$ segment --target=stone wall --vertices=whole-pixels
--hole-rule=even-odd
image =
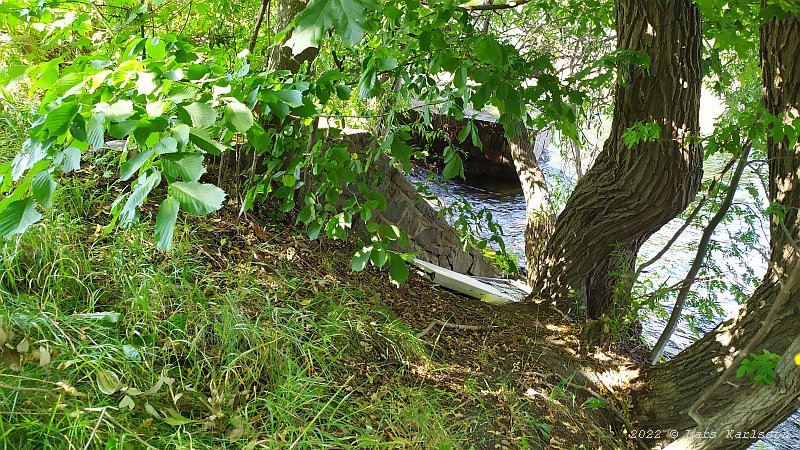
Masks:
[[[456,232],[445,219],[438,217],[438,213],[432,204],[419,195],[414,185],[406,179],[402,172],[392,166],[388,156],[382,154],[376,166],[383,172],[383,178],[380,184],[374,189],[386,198],[387,204],[385,211],[377,212],[375,219],[379,223],[396,225],[405,231],[411,239],[411,247],[405,250],[415,252],[418,258],[460,273],[478,276],[495,277],[499,275],[498,269],[482,254],[475,249],[465,252]],[[347,134],[352,150],[357,153],[374,144],[370,133],[362,130],[349,130]]]

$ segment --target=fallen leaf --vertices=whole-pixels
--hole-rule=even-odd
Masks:
[[[134,400],[129,395],[125,395],[119,405],[120,408],[124,408],[126,407],[132,410],[134,408],[135,404]]]
[[[103,393],[107,395],[112,395],[120,389],[121,385],[119,378],[114,372],[107,370],[102,369],[97,372],[96,379],[99,390]]]
[[[29,341],[27,337],[26,337],[16,346],[16,350],[20,353],[25,353],[29,351],[30,349],[30,345]]]

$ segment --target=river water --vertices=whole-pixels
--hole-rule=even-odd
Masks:
[[[486,209],[503,229],[503,239],[508,250],[517,256],[521,266],[524,266],[524,247],[525,207],[523,195],[516,182],[470,180],[469,184],[446,182],[436,175],[421,169],[415,169],[409,176],[411,180],[425,185],[445,205],[461,200],[469,202],[475,210]],[[712,255],[722,269],[720,279],[730,284],[743,286],[742,296],[748,296],[754,288],[745,275],[749,270],[758,279],[765,273],[767,265],[761,252],[768,249],[768,222],[763,218],[750,227],[745,220],[736,219],[718,226],[712,239],[720,245],[712,251]],[[696,245],[702,233],[701,229],[689,227],[662,258],[648,268],[642,277],[647,277],[655,285],[671,286],[685,277],[696,251]],[[552,192],[554,186],[567,193],[575,183],[575,172],[572,164],[565,161],[558,149],[551,147],[544,154],[542,167]],[[800,411],[774,430],[775,438],[757,442],[751,448],[788,450],[798,448],[797,440],[800,436]],[[755,174],[746,172],[735,198],[735,205],[753,205],[760,211],[767,203],[760,180]],[[703,284],[694,286],[694,292],[701,296],[714,296],[722,311],[710,323],[702,324],[698,332],[709,331],[727,315],[737,311],[738,305],[735,296],[728,292],[709,291]],[[683,223],[684,219],[675,219],[650,238],[640,250],[639,262],[650,260],[666,244]],[[664,352],[665,357],[671,358],[698,338],[684,320],[676,331]],[[666,325],[666,318],[650,317],[644,322],[644,337],[652,345]],[[724,165],[724,159],[713,157],[705,163],[705,179],[714,177]],[[742,249],[737,244],[738,236],[748,230],[752,231],[751,237],[756,249]],[[684,313],[696,315],[697,311],[687,307]],[[671,312],[672,296],[664,305]],[[732,251],[738,251],[742,257],[731,257]],[[753,194],[748,193],[744,186],[750,186]],[[487,231],[483,231],[483,237],[489,238]],[[707,223],[709,214],[702,223]]]

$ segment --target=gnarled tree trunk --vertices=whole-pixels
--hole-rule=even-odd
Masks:
[[[626,280],[640,246],[649,236],[682,211],[693,199],[699,187],[702,174],[702,155],[692,139],[699,131],[699,107],[702,77],[700,52],[702,35],[699,10],[690,0],[617,0],[618,49],[646,52],[650,57],[649,69],[621,61],[615,96],[615,103],[611,134],[594,165],[578,183],[564,210],[557,219],[555,230],[543,254],[542,267],[534,287],[541,297],[559,302],[568,307],[574,305],[572,298],[577,295],[589,316],[594,318],[611,313],[614,307],[614,292],[621,287],[628,292],[630,288]],[[622,136],[635,124],[656,122],[661,128],[660,138],[650,142],[639,142],[628,149]]]
[[[763,282],[736,317],[726,320],[714,330],[667,363],[651,370],[645,377],[649,390],[636,396],[636,406],[640,421],[639,428],[691,430],[674,443],[675,448],[709,449],[744,448],[797,410],[800,405],[800,367],[794,364],[793,358],[800,350],[800,285],[795,247],[800,231],[800,223],[797,212],[800,207],[800,188],[797,184],[800,165],[800,143],[791,147],[787,138],[769,141],[770,200],[782,204],[786,210],[783,226],[773,219],[771,225],[771,267]],[[771,115],[800,117],[800,59],[800,17],[793,15],[782,20],[772,19],[761,27],[761,52],[765,107]],[[750,380],[730,378],[713,392],[705,392],[748,346],[756,354],[765,349],[783,356],[776,368],[777,382],[767,386],[757,386]],[[701,418],[699,425],[687,413],[698,399],[703,401],[695,411]],[[769,316],[775,304],[774,315]]]

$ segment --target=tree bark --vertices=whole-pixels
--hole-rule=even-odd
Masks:
[[[547,184],[543,173],[538,164],[535,153],[536,147],[549,141],[551,132],[547,129],[536,136],[536,142],[532,143],[524,124],[518,123],[513,136],[508,141],[515,168],[522,187],[526,205],[525,249],[527,282],[530,286],[538,277],[539,269],[540,253],[554,229],[555,214],[549,196]]]
[[[293,55],[291,49],[282,45],[276,46],[271,58],[271,67],[277,70],[287,70],[293,73],[297,73],[303,63],[315,59],[319,51],[319,48],[311,47],[304,50],[297,55]],[[308,0],[278,0],[277,11],[276,32],[280,32],[286,29],[294,19],[296,15],[303,11],[308,4]],[[288,40],[290,33],[284,41]]]
[[[664,365],[652,369],[643,377],[650,389],[636,394],[634,400],[641,429],[664,429],[691,430],[674,443],[675,448],[710,449],[745,448],[797,410],[800,405],[800,369],[794,364],[793,357],[800,349],[797,325],[800,321],[800,286],[796,282],[798,269],[795,246],[800,226],[797,210],[800,206],[800,192],[795,185],[800,164],[800,143],[791,147],[788,138],[780,140],[770,139],[768,145],[770,180],[770,200],[781,204],[786,210],[783,226],[771,217],[771,267],[761,285],[735,317],[727,319],[714,330]],[[782,20],[772,19],[761,27],[761,57],[765,107],[770,114],[777,117],[793,114],[797,117],[800,104],[800,62],[796,59],[800,48],[800,16],[792,15]],[[764,349],[783,355],[776,368],[777,380],[773,385],[757,386],[747,379],[729,379],[714,391],[704,395],[705,390],[714,385],[743,349],[749,347],[759,354]],[[707,397],[696,411],[703,419],[697,424],[687,413],[700,397]],[[790,291],[772,319],[768,313],[781,295],[781,289]],[[768,327],[768,332],[757,333],[763,327]],[[753,434],[736,435],[748,431]]]
[[[702,176],[702,155],[692,138],[699,132],[699,106],[702,76],[700,51],[702,35],[699,10],[690,0],[617,0],[617,45],[619,49],[646,52],[650,58],[649,69],[620,62],[611,134],[594,165],[578,183],[564,210],[557,219],[555,230],[543,254],[542,266],[534,291],[566,307],[574,306],[575,295],[591,318],[614,314],[614,292],[620,288],[628,292],[632,265],[641,244],[653,233],[683,210],[696,195]],[[661,137],[654,142],[640,142],[628,149],[622,136],[634,124],[656,122],[661,128]],[[619,314],[627,312],[626,304],[622,308]]]

